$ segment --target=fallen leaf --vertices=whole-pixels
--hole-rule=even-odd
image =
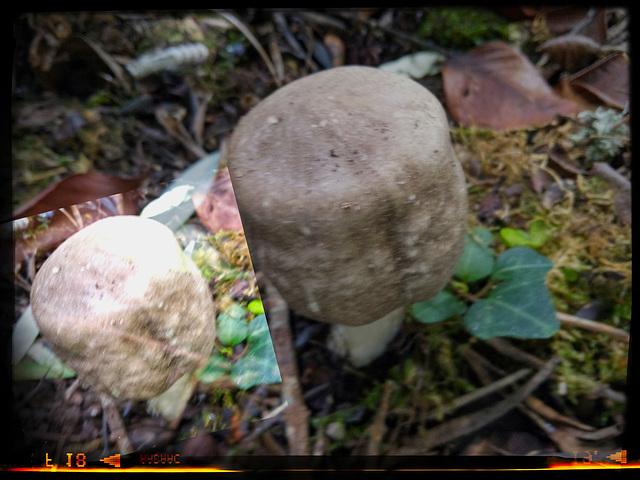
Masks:
[[[214,233],[224,230],[229,231],[242,231],[242,225],[227,167],[217,171],[214,181],[209,191],[205,193],[197,191],[193,193],[193,200],[198,218],[207,229]]]
[[[630,91],[629,82],[630,78],[629,59],[627,55],[621,52],[615,52],[568,77],[560,81],[563,93],[576,99],[591,109],[593,105],[600,106],[602,105],[617,108],[621,110],[630,102]]]
[[[15,236],[14,249],[14,264],[17,269],[37,252],[44,253],[50,251],[80,229],[102,218],[117,215],[137,214],[138,202],[144,195],[141,187],[148,174],[145,173],[137,177],[123,177],[96,172],[72,175],[52,184],[31,200],[14,210],[12,220],[26,218],[26,223]]]
[[[447,61],[442,71],[446,104],[452,117],[463,126],[475,125],[499,130],[528,127],[549,122],[557,115],[571,116],[581,111],[577,103],[560,97],[542,77],[534,65],[522,54],[503,42],[488,42],[466,54],[455,56]]]
[[[100,219],[117,215],[132,215],[137,213],[137,202],[144,194],[139,190],[131,190],[122,194],[117,194],[82,203],[68,207],[57,209],[28,217],[28,224],[21,232],[16,234],[14,248],[14,259],[15,267],[19,268],[22,264],[38,252],[43,253],[51,251],[69,237],[81,229]]]
[[[567,33],[575,29],[579,25],[583,25],[579,30],[582,35],[586,35],[598,42],[603,42],[607,37],[606,12],[606,8],[597,8],[586,6],[573,6],[569,7],[557,7],[549,10],[546,16],[547,24],[550,31],[553,35],[559,35]]]
[[[595,60],[602,49],[599,43],[584,35],[567,34],[549,40],[543,43],[538,49],[539,51],[547,54],[552,62],[558,64],[565,70],[573,73],[589,65]]]
[[[537,149],[536,148],[536,153],[548,154],[549,166],[550,167],[563,178],[571,178],[575,179],[577,175],[585,175],[587,172],[579,167],[566,150],[565,150],[558,144],[551,145],[553,146],[545,145]]]
[[[52,184],[35,197],[14,210],[12,219],[31,216],[75,205],[116,194],[136,190],[142,185],[148,174],[147,171],[138,177],[124,177],[97,172],[88,172],[90,173],[76,174],[72,175]]]

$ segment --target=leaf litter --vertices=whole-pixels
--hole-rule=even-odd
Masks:
[[[256,386],[245,392],[230,383],[197,390],[186,408],[178,435],[146,412],[143,405],[120,405],[129,431],[140,445],[192,450],[218,458],[235,454],[268,452],[337,454],[382,453],[554,453],[555,448],[618,448],[626,379],[627,343],[577,325],[566,325],[549,341],[535,340],[481,341],[465,333],[455,318],[431,325],[408,322],[379,370],[354,371],[329,356],[314,337],[297,350],[297,370],[280,369],[283,379],[298,378],[303,389],[297,394],[300,415],[279,414],[281,385]],[[190,163],[205,144],[217,146],[247,107],[236,99],[250,94],[259,99],[283,83],[319,68],[310,46],[329,42],[337,63],[377,64],[394,61],[417,48],[444,54],[451,53],[417,34],[420,21],[416,11],[374,9],[351,12],[286,12],[277,20],[265,12],[186,15],[173,17],[119,14],[31,16],[31,61],[51,93],[37,116],[26,113],[41,96],[29,81],[28,68],[20,70],[17,84],[33,93],[22,95],[23,121],[14,125],[14,139],[22,139],[28,131],[47,152],[82,160],[74,151],[81,131],[94,125],[71,127],[64,143],[50,142],[61,124],[37,120],[49,113],[57,120],[58,94],[69,87],[47,74],[60,48],[69,48],[54,33],[88,29],[91,42],[76,42],[77,51],[86,51],[93,59],[88,73],[102,72],[107,87],[97,93],[93,75],[89,75],[94,94],[84,115],[97,115],[111,123],[120,105],[133,101],[115,67],[156,48],[202,41],[210,50],[212,62],[183,73],[157,74],[130,84],[142,93],[131,113],[136,121],[122,124],[111,148],[92,149],[90,168],[133,176],[154,164],[147,185],[149,198],[159,197],[162,188]],[[617,83],[615,95],[606,89],[612,75],[622,80],[626,55],[607,56],[568,76],[558,73],[558,64],[530,53],[532,64],[522,54],[494,44],[478,48],[500,53],[532,75],[522,84],[495,91],[498,95],[467,106],[452,103],[452,140],[468,177],[471,229],[482,226],[492,232],[490,247],[498,253],[507,248],[500,240],[499,229],[507,227],[530,233],[533,222],[544,221],[551,236],[535,249],[554,264],[545,279],[557,313],[572,315],[597,298],[606,304],[596,320],[618,330],[628,330],[631,307],[631,227],[619,213],[609,171],[586,160],[590,141],[571,138],[584,127],[571,118],[573,103],[623,110],[626,86]],[[100,403],[78,385],[70,394],[69,381],[58,380],[16,384],[22,407],[32,415],[28,425],[31,438],[50,441],[69,431],[57,451],[100,447]],[[538,45],[560,34],[586,34],[602,47],[604,9],[547,10],[527,9],[518,28],[539,35]],[[582,424],[571,430],[554,417],[555,434],[540,420],[550,412],[521,403],[523,389],[504,393],[502,407],[491,409],[497,390],[482,390],[483,386],[506,380],[525,365],[538,370],[555,355],[561,362],[535,394],[544,394],[545,405]],[[178,118],[188,131],[152,122],[167,99],[180,108],[204,88],[214,92],[204,114]],[[526,99],[528,81],[549,100],[545,112],[500,110],[494,107],[506,90]],[[630,158],[628,141],[605,162],[615,173],[630,182]],[[436,71],[421,79],[449,105],[450,99]],[[256,294],[255,286],[232,280],[223,284],[242,299]],[[433,433],[454,424],[466,425],[463,438],[443,436],[435,446]],[[290,55],[284,29],[296,38],[305,59]],[[293,338],[303,334],[310,323],[294,316],[291,326]],[[625,20],[619,10],[607,11],[611,29]],[[473,64],[495,73],[497,67],[472,54]],[[490,412],[496,420],[483,428],[475,422]],[[52,162],[47,160],[57,173],[73,171],[64,163]],[[603,436],[587,439],[584,426],[601,430]],[[216,243],[230,246],[230,235],[213,235]],[[239,54],[242,45],[254,46],[256,55]],[[472,391],[480,392],[473,403],[462,402]],[[595,53],[589,49],[576,57],[591,58]],[[18,178],[29,178],[29,164]],[[271,419],[249,424],[247,418]],[[93,140],[106,137],[95,129]],[[471,109],[482,104],[482,116]],[[19,155],[29,158],[23,143]],[[65,29],[51,30],[51,25],[64,25]],[[128,162],[114,149],[127,153]],[[476,83],[484,73],[470,77]],[[231,70],[215,69],[230,64]]]

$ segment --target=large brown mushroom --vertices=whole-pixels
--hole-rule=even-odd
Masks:
[[[254,267],[270,279],[291,309],[308,318],[337,325],[332,336],[348,348],[351,361],[360,367],[384,351],[388,338],[394,335],[404,316],[404,307],[411,302],[426,300],[438,294],[454,273],[463,248],[467,211],[467,200],[464,174],[452,148],[447,117],[439,101],[425,87],[405,77],[370,67],[348,66],[320,72],[292,82],[260,102],[239,123],[230,142],[228,165]],[[372,345],[361,344],[375,338]]]
[[[215,335],[215,320],[212,300],[208,285],[193,262],[183,253],[171,230],[157,221],[134,216],[118,216],[100,220],[77,232],[60,245],[44,263],[36,275],[31,292],[31,303],[33,314],[43,336],[51,342],[54,352],[70,367],[77,371],[87,383],[113,398],[149,399],[166,390],[184,374],[195,370],[206,362],[213,347]]]

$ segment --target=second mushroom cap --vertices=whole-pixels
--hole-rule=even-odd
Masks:
[[[331,69],[294,81],[266,98],[243,118],[234,132],[229,151],[229,168],[254,267],[267,275],[293,310],[309,318],[331,323],[358,325],[370,323],[401,306],[435,296],[452,277],[463,249],[467,211],[465,177],[452,149],[448,120],[440,103],[425,87],[403,76],[369,67],[350,66]]]
[[[157,221],[136,216],[116,216],[99,220],[77,232],[60,245],[44,263],[36,275],[31,292],[31,307],[41,332],[53,345],[53,349],[67,365],[83,376],[83,380],[114,397],[148,399],[166,390],[183,375],[193,371],[205,364],[214,345],[215,333],[214,307],[209,287],[196,266],[183,252],[172,231]]]

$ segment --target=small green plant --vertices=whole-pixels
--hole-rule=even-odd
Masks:
[[[546,274],[552,267],[552,262],[529,246],[513,246],[496,257],[491,247],[492,235],[488,230],[478,227],[467,237],[465,247],[451,286],[429,301],[412,304],[412,313],[415,319],[422,323],[435,323],[457,316],[462,316],[466,329],[475,336],[482,339],[505,336],[530,339],[551,337],[559,328],[559,322],[555,314],[555,309],[545,283]]]
[[[536,249],[544,245],[548,239],[552,236],[550,232],[550,226],[543,220],[539,219],[532,222],[528,231],[506,227],[500,230],[500,236],[502,240],[508,247],[521,246],[527,246]]]
[[[248,310],[238,304],[233,304],[218,316],[217,323],[217,335],[219,348],[215,349],[207,364],[199,372],[200,381],[204,383],[210,383],[225,375],[229,376],[240,389],[247,389],[259,384],[278,383],[281,379],[265,315],[262,313],[251,320],[247,322]]]
[[[587,143],[586,155],[587,162],[601,162],[616,156],[623,150],[629,139],[629,127],[624,121],[627,111],[626,109],[621,112],[611,109],[606,109],[602,107],[598,107],[593,111],[584,111],[578,114],[577,118],[584,126],[581,130],[571,136],[571,140],[577,144]]]

